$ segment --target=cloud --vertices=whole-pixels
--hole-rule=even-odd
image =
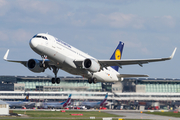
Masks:
[[[7,13],[9,9],[9,5],[7,1],[5,0],[0,0],[0,17],[6,15],[6,13]]]
[[[174,28],[176,23],[175,22],[175,21],[172,16],[168,15],[169,16],[164,16],[162,17],[164,24],[172,28]]]
[[[21,29],[17,29],[19,30],[13,31],[11,38],[13,40],[15,40],[21,42],[29,40],[30,37],[31,39],[32,35],[31,33],[26,31],[27,30]]]
[[[1,37],[0,41],[3,41],[2,44],[7,44],[5,43],[11,44],[15,44],[13,43],[17,44],[18,42],[18,44],[23,42],[27,42],[32,36],[32,33],[31,33],[24,29],[17,29],[19,30],[14,30],[0,31],[0,35]]]
[[[155,16],[154,19],[156,21],[161,25],[166,26],[171,28],[175,27],[175,23],[176,25],[175,20],[172,16],[168,15],[166,16]]]
[[[125,44],[126,46],[131,48],[140,47],[142,46],[140,42],[136,42],[126,41]]]
[[[115,12],[114,13],[106,14],[100,14],[96,16],[98,17],[91,21],[94,22],[92,23],[99,24],[108,25],[113,28],[126,28],[128,27],[137,29],[141,29],[145,26],[143,25],[144,21],[141,19],[137,17],[139,16],[131,14],[126,14]]]
[[[28,23],[27,25],[31,23],[36,24],[47,24],[58,23],[55,21],[59,21],[59,19],[65,14],[60,14],[64,12],[62,11],[68,9],[66,8],[64,9],[62,4],[61,3],[60,1],[57,5],[57,3],[53,1],[45,1],[27,0],[20,0],[12,1],[10,2],[1,0],[0,2],[4,3],[2,5],[0,4],[0,16],[3,16],[3,18],[1,18],[1,21],[5,22],[4,20],[8,21],[9,23],[9,24],[13,22],[14,23],[15,21],[17,25],[18,24]]]
[[[143,23],[144,21],[137,16],[138,15],[130,14],[125,14],[117,12],[112,12],[110,13],[111,10],[107,12],[107,10],[97,7],[99,8],[93,8],[93,6],[89,6],[85,4],[87,2],[84,2],[85,6],[76,5],[74,6],[70,5],[69,3],[64,1],[60,2],[54,1],[41,1],[29,0],[23,1],[25,0],[19,0],[11,2],[7,2],[3,0],[1,0],[5,6],[6,9],[0,10],[0,14],[1,16],[1,12],[3,13],[2,15],[9,14],[9,16],[6,16],[8,20],[8,21],[13,22],[33,24],[37,24],[41,25],[44,24],[49,25],[53,25],[57,24],[63,26],[69,26],[69,25],[77,27],[82,27],[103,26],[107,26],[113,28],[124,28],[128,27],[137,29],[141,29],[144,27]],[[123,0],[119,3],[124,3],[125,1]],[[5,10],[5,13],[1,11]],[[119,1],[114,1],[115,3]]]
[[[161,31],[170,30],[171,28],[171,30],[176,28],[176,19],[169,15],[164,15],[166,16],[155,16],[151,18],[146,20],[146,27],[153,29],[151,30],[156,30]]]
[[[0,0],[0,8],[1,8],[7,4],[8,3],[4,0]]]
[[[80,27],[88,25],[87,24],[87,18],[86,20],[84,16],[87,16],[87,13],[83,12],[78,13],[72,12],[67,12],[64,16],[64,22],[69,22],[71,25]],[[66,20],[68,21],[65,21]]]
[[[50,12],[50,11],[54,11],[54,12],[58,10],[58,8],[55,2],[44,1],[26,0],[27,1],[22,0],[18,0],[17,3],[17,4],[19,8],[29,12],[38,12],[42,14],[46,14]]]
[[[150,55],[153,53],[149,50],[148,49],[141,41],[126,41],[125,43],[126,47],[133,49],[136,49],[137,51],[143,53],[141,54]]]
[[[3,31],[0,31],[0,37],[1,37],[0,41],[7,41],[9,38],[7,34]]]

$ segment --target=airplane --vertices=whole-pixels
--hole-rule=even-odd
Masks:
[[[86,106],[88,108],[99,108],[104,107],[109,103],[107,101],[108,93],[107,93],[103,101],[93,102],[86,101],[81,103],[81,106]]]
[[[67,108],[71,103],[71,94],[70,94],[67,100],[61,103],[57,102],[47,102],[43,103],[44,108]]]
[[[23,101],[3,101],[7,103],[8,103],[10,108],[22,107],[23,106],[30,104],[29,99],[29,93],[28,93]]]
[[[9,52],[9,48],[7,51],[4,56],[4,60],[11,62],[21,63],[31,71],[37,73],[44,72],[47,68],[52,69],[55,76],[51,80],[52,84],[56,84],[55,83],[59,84],[61,79],[57,77],[58,70],[61,69],[71,74],[75,75],[79,75],[88,79],[89,84],[99,82],[115,82],[122,81],[124,78],[129,77],[148,77],[148,75],[125,74],[120,74],[118,71],[118,67],[122,68],[122,66],[127,65],[131,65],[136,64],[142,67],[144,63],[145,64],[152,62],[164,61],[172,59],[174,55],[177,48],[175,48],[171,56],[166,58],[146,59],[135,59],[121,60],[122,52],[124,44],[124,43],[120,41],[118,45],[110,59],[111,60],[100,60],[93,57],[81,51],[59,39],[47,33],[39,33],[30,39],[29,44],[32,50],[38,54],[42,57],[42,60],[34,59],[30,59],[27,61],[23,61],[13,60],[7,59]]]

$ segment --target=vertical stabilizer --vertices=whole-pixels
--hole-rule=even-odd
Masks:
[[[28,93],[23,101],[29,101],[29,93]]]
[[[63,108],[68,107],[71,103],[71,93],[68,98],[63,105]]]
[[[120,41],[118,45],[110,59],[111,60],[120,60],[122,56],[123,49],[124,45],[124,43]],[[110,66],[117,71],[118,71],[119,67],[120,66]]]
[[[100,106],[104,106],[108,103],[107,102],[108,93],[106,93],[106,95],[104,99],[100,104]]]

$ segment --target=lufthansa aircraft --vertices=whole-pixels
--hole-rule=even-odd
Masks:
[[[31,40],[30,38],[29,44],[33,51],[34,51],[42,57],[42,60],[34,59],[30,59],[27,61],[23,61],[11,60],[7,59],[9,52],[9,48],[5,54],[3,59],[9,62],[15,62],[23,64],[26,67],[33,72],[40,73],[40,72],[44,72],[46,68],[52,69],[55,76],[52,80],[53,85],[55,83],[59,84],[60,82],[60,78],[57,78],[57,74],[59,69],[61,69],[69,73],[76,75],[80,75],[86,78],[87,78],[89,83],[104,82],[115,82],[123,80],[123,78],[128,77],[148,77],[148,75],[144,75],[124,74],[120,74],[118,71],[118,67],[122,68],[122,66],[127,65],[131,65],[136,64],[141,66],[150,62],[152,62],[163,61],[172,59],[175,53],[176,49],[176,47],[174,50],[171,56],[166,58],[148,59],[137,59],[125,60],[121,60],[120,61],[124,44],[125,43],[119,42],[119,43],[112,56],[109,60],[100,60],[93,57],[77,49],[61,40],[60,40],[53,36],[45,33],[40,33],[35,35]]]
[[[27,105],[29,105],[30,104],[29,99],[29,93],[28,93],[23,101],[3,101],[9,104],[9,107],[13,108],[17,107],[21,107]]]

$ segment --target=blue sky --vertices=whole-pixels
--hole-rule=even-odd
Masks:
[[[43,73],[38,74],[30,71],[27,68],[20,64],[14,63],[9,63],[3,60],[3,57],[8,48],[9,50],[10,48],[9,59],[22,60],[28,60],[31,58],[41,59],[41,57],[32,51],[29,45],[29,41],[34,34],[46,32],[66,42],[98,59],[109,59],[120,40],[125,43],[122,59],[139,59],[150,58],[169,57],[173,51],[175,47],[179,48],[180,44],[180,17],[179,13],[180,9],[180,0],[110,0],[53,0],[49,1],[45,0],[0,0],[0,55],[2,59],[0,59],[0,75],[18,75],[29,76],[33,75],[37,76],[42,75],[47,75],[54,76],[51,70],[47,70]],[[160,62],[147,64],[142,67],[137,65],[125,66],[118,72],[125,74],[147,74],[151,77],[164,78],[180,78],[180,73],[179,63],[180,55],[178,48],[175,55],[171,61]],[[57,76],[72,76],[69,74],[60,70]]]

